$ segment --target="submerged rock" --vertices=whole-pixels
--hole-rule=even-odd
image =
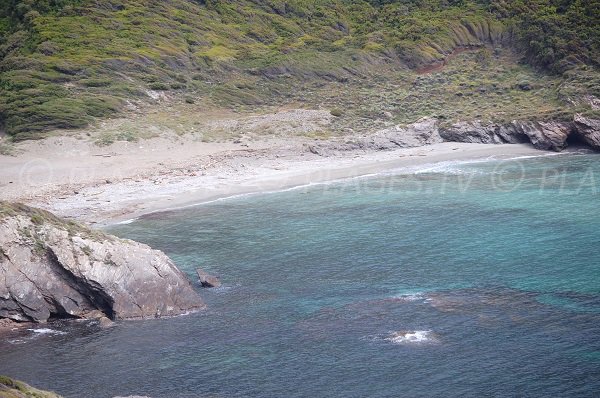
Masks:
[[[166,255],[145,245],[129,240],[120,239],[56,217],[48,212],[22,205],[0,202],[0,318],[8,318],[15,321],[44,322],[58,318],[100,318],[100,313],[110,319],[147,318],[176,315],[203,307],[203,303],[191,284]]]
[[[60,396],[54,393],[36,389],[23,382],[17,381],[5,376],[0,376],[0,398],[28,398],[32,397],[43,398],[61,398]]]
[[[218,277],[210,275],[201,269],[197,269],[196,271],[200,282],[202,287],[212,288],[213,287],[220,287],[221,285],[220,279]]]
[[[98,323],[101,328],[109,328],[114,326],[115,325],[114,322],[107,317],[102,317],[98,319]]]

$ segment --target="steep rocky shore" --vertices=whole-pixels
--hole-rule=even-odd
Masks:
[[[562,151],[568,147],[570,142],[586,145],[595,150],[600,150],[600,120],[587,117],[577,113],[571,121],[514,121],[503,124],[480,121],[457,122],[449,125],[445,125],[435,118],[425,118],[415,123],[405,126],[396,126],[382,130],[370,135],[359,136],[309,145],[308,150],[312,153],[325,156],[332,152],[339,151],[348,151],[361,149],[368,150],[388,150],[398,148],[418,147],[446,141],[451,142],[490,144],[507,144],[530,143],[536,148],[542,150]]]
[[[75,223],[62,220],[45,211],[18,204],[0,201],[0,319],[5,318],[19,322],[46,322],[50,320],[64,318],[96,318],[105,316],[111,319],[150,318],[176,315],[203,307],[202,301],[185,276],[165,254],[142,244],[101,233]]]

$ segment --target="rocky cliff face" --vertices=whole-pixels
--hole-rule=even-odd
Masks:
[[[491,144],[516,143],[525,143],[529,142],[538,149],[560,151],[567,147],[567,140],[571,131],[571,127],[568,123],[558,122],[528,122],[515,121],[507,124],[483,123],[479,121],[474,122],[461,122],[453,124],[440,130],[440,134],[446,141],[480,143]]]
[[[564,150],[568,145],[568,140],[573,139],[585,143],[594,149],[600,150],[600,120],[588,118],[581,115],[575,115],[572,122],[564,121],[515,121],[506,124],[484,123],[479,121],[471,122],[461,122],[439,129],[440,136],[446,141],[494,144],[511,143],[525,143],[529,142],[538,149],[560,151]]]
[[[95,317],[104,315],[112,319],[147,318],[175,315],[203,307],[201,300],[183,273],[179,271],[166,255],[145,245],[94,231],[80,225],[62,220],[47,212],[22,205],[0,202],[0,318],[8,318],[17,321],[45,322],[54,318],[74,318]]]
[[[528,137],[516,131],[513,126],[504,126],[492,123],[485,123],[478,120],[473,122],[460,122],[444,128],[440,128],[440,135],[445,141],[458,142],[480,143],[489,144],[514,143],[519,143],[528,142]]]
[[[600,150],[600,120],[589,118],[584,116],[580,114],[576,114],[574,118],[574,126],[579,135],[581,139],[593,148]]]
[[[573,121],[514,121],[503,124],[479,121],[459,122],[444,126],[437,120],[433,118],[424,118],[415,123],[405,126],[394,126],[366,136],[358,136],[341,140],[312,144],[306,147],[312,153],[325,156],[332,152],[359,150],[389,150],[397,148],[417,147],[445,141],[456,142],[492,144],[507,144],[530,143],[535,147],[542,150],[562,151],[567,147],[571,139],[588,145],[595,150],[600,150],[600,120],[582,116],[578,114],[574,116]]]

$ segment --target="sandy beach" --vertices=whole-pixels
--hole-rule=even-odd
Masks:
[[[117,142],[104,148],[74,137],[54,137],[39,141],[20,144],[17,156],[0,156],[0,199],[17,201],[46,209],[61,216],[92,224],[104,225],[119,222],[157,211],[176,208],[242,194],[266,192],[383,172],[387,170],[450,161],[461,161],[491,158],[506,158],[545,154],[529,145],[490,145],[447,142],[426,146],[385,151],[360,150],[343,151],[322,156],[308,150],[310,143],[316,141],[304,137],[272,138],[215,143],[198,141],[184,137],[155,138],[138,142]]]

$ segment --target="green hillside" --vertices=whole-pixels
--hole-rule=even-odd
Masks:
[[[203,0],[6,0],[0,6],[0,129],[17,140],[42,137],[51,130],[85,127],[96,119],[114,116],[133,107],[152,106],[157,97],[203,107],[250,109],[295,102],[307,106],[327,106],[345,109],[339,128],[369,127],[375,113],[388,110],[396,122],[408,122],[432,113],[450,120],[461,117],[513,118],[523,116],[560,117],[574,109],[590,112],[589,96],[600,96],[600,0],[534,0],[530,1],[480,0],[332,0],[235,0],[231,1]]]

